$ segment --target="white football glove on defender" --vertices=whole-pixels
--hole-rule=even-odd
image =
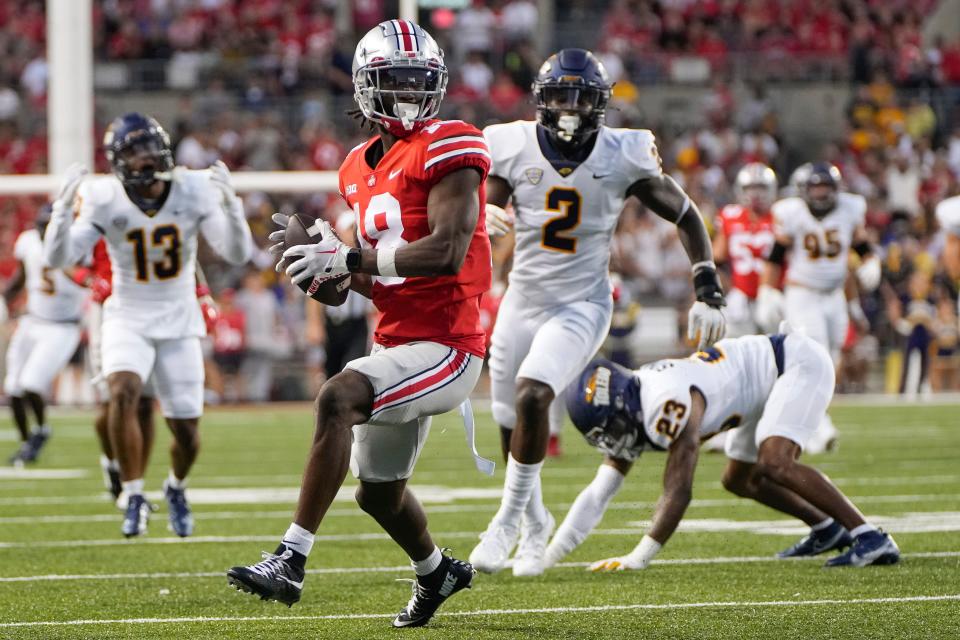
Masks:
[[[485,212],[485,223],[486,231],[491,238],[504,236],[512,230],[514,223],[513,218],[502,208],[496,205],[490,203],[486,203]]]
[[[72,206],[78,190],[82,182],[89,173],[85,165],[78,163],[74,163],[68,167],[61,182],[58,194],[52,206],[52,215],[68,213],[72,213]]]
[[[710,346],[725,336],[725,318],[721,309],[707,304],[698,300],[690,307],[688,318],[688,339],[692,342],[696,342],[698,351]]]
[[[237,197],[230,172],[226,165],[218,159],[209,169],[212,184],[221,192],[222,199],[221,206],[228,215],[243,217],[242,201]]]
[[[785,299],[782,291],[768,285],[761,285],[758,290],[755,309],[755,320],[763,332],[768,333],[772,333],[776,331],[780,323],[784,318]]]
[[[697,301],[691,306],[688,317],[688,339],[692,342],[696,342],[698,351],[708,347],[723,337],[725,333],[725,319],[721,307],[725,305],[723,293],[716,271],[716,266],[711,260],[693,264],[693,282]]]
[[[594,572],[606,572],[645,569],[663,546],[648,535],[644,535],[639,544],[627,555],[598,561],[591,564],[588,569]]]
[[[317,244],[309,245],[300,245],[292,247],[283,252],[282,259],[300,257],[287,267],[286,271],[295,285],[315,277],[323,279],[348,274],[346,260],[350,247],[340,240],[329,223],[323,220],[319,220],[315,223],[319,226],[321,240]]]

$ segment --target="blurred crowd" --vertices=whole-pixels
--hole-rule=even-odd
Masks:
[[[829,160],[841,168],[847,188],[869,199],[868,225],[887,265],[883,288],[861,300],[867,320],[850,339],[848,389],[864,388],[864,363],[909,342],[917,325],[951,340],[944,329],[956,309],[956,284],[944,276],[939,257],[943,240],[932,213],[939,200],[960,191],[960,41],[922,43],[919,30],[937,1],[819,0],[612,0],[599,12],[595,2],[557,1],[555,40],[575,26],[604,62],[616,83],[608,120],[612,125],[655,128],[665,167],[695,199],[708,222],[733,198],[732,179],[741,165],[756,160],[774,167],[783,186],[794,166],[809,160]],[[387,0],[352,1],[345,17],[335,0],[110,0],[95,3],[95,58],[102,63],[165,62],[162,67],[146,65],[144,91],[161,91],[178,99],[175,117],[164,123],[174,138],[176,163],[200,169],[221,158],[234,170],[334,170],[364,133],[343,114],[352,103],[350,65],[355,37],[397,11]],[[360,300],[339,311],[311,310],[300,294],[276,277],[265,247],[272,212],[298,210],[348,225],[336,194],[301,196],[251,192],[244,196],[247,214],[261,250],[246,270],[228,269],[210,260],[207,269],[222,312],[207,349],[211,400],[305,397],[344,356],[330,345],[365,337],[371,309]],[[451,78],[444,114],[480,124],[534,116],[528,88],[546,52],[537,50],[539,17],[533,0],[475,0],[459,13],[440,8],[423,14],[423,22],[447,52]],[[46,172],[46,88],[44,3],[38,0],[0,2],[0,174]],[[616,235],[612,267],[622,279],[623,306],[669,307],[682,319],[691,298],[688,262],[674,230],[637,206],[628,206]],[[852,83],[844,134],[817,151],[784,133],[771,94],[779,80],[805,77]],[[654,121],[643,110],[643,85],[672,79],[673,62],[692,57],[707,61],[712,80],[697,107],[696,125],[679,128]],[[9,251],[19,230],[31,223],[42,198],[0,196],[0,281],[16,268]],[[198,88],[168,88],[173,68],[196,70]],[[98,92],[97,136],[113,116],[109,91]],[[509,264],[509,246],[496,246],[500,264]],[[742,75],[745,54],[751,55],[752,74]],[[497,299],[492,295],[487,314],[493,321]],[[96,169],[107,171],[104,159],[98,156]],[[495,292],[504,287],[501,268]],[[797,71],[796,60],[811,62]]]

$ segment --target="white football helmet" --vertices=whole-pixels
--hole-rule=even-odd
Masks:
[[[352,66],[355,98],[364,117],[380,125],[396,137],[405,137],[418,130],[437,115],[446,90],[448,73],[443,61],[443,53],[433,38],[419,26],[408,20],[387,20],[371,30],[358,42]]]
[[[784,196],[801,196],[801,190],[805,188],[813,169],[813,164],[808,162],[797,167],[793,172],[790,177],[788,185],[784,190]]]
[[[734,189],[736,198],[741,205],[748,207],[756,213],[762,214],[769,210],[777,196],[777,178],[775,172],[769,167],[761,163],[754,162],[745,165],[739,171],[736,177]]]

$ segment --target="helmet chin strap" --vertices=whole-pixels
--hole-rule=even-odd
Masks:
[[[575,135],[581,124],[581,117],[576,114],[565,114],[558,117],[558,128],[557,135],[566,142],[570,142]]]

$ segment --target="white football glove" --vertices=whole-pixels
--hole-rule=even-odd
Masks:
[[[496,205],[490,203],[486,203],[485,212],[485,225],[486,231],[490,237],[501,237],[511,232],[514,223],[513,218],[502,208]]]
[[[691,306],[688,317],[688,339],[692,342],[696,342],[698,351],[710,346],[723,337],[725,333],[725,318],[721,308],[712,306],[704,302],[698,301]]]
[[[856,276],[858,281],[862,288],[868,292],[875,291],[880,284],[882,275],[882,267],[879,259],[876,255],[871,255],[864,260],[856,270]]]
[[[634,560],[629,555],[625,556],[610,558],[594,562],[587,569],[593,572],[607,572],[633,570],[641,570],[646,568],[649,564]]]
[[[663,546],[649,535],[645,535],[636,547],[628,554],[624,556],[605,559],[593,563],[589,566],[589,570],[595,572],[606,572],[645,569]]]
[[[282,254],[284,250],[284,239],[290,216],[276,211],[272,216],[271,220],[281,228],[268,234],[268,238],[273,244],[268,249],[269,253],[279,260],[274,269],[280,273],[280,265],[282,261]]]
[[[300,245],[292,247],[283,252],[281,259],[300,257],[286,268],[286,272],[294,284],[298,284],[316,277],[324,279],[350,273],[345,262],[350,248],[339,239],[328,222],[324,221],[318,221],[322,239],[317,244],[309,245]]]
[[[228,214],[242,214],[242,203],[236,194],[235,189],[230,172],[226,165],[218,159],[209,169],[211,182],[221,193],[222,199],[221,205]]]
[[[768,285],[760,285],[756,299],[755,314],[755,319],[761,330],[767,333],[772,333],[776,331],[780,323],[784,318],[784,314],[785,300],[782,291]]]
[[[58,193],[53,205],[54,212],[58,211],[63,212],[69,212],[72,208],[76,194],[82,182],[89,173],[89,171],[86,166],[80,163],[74,163],[68,167],[62,179]]]

